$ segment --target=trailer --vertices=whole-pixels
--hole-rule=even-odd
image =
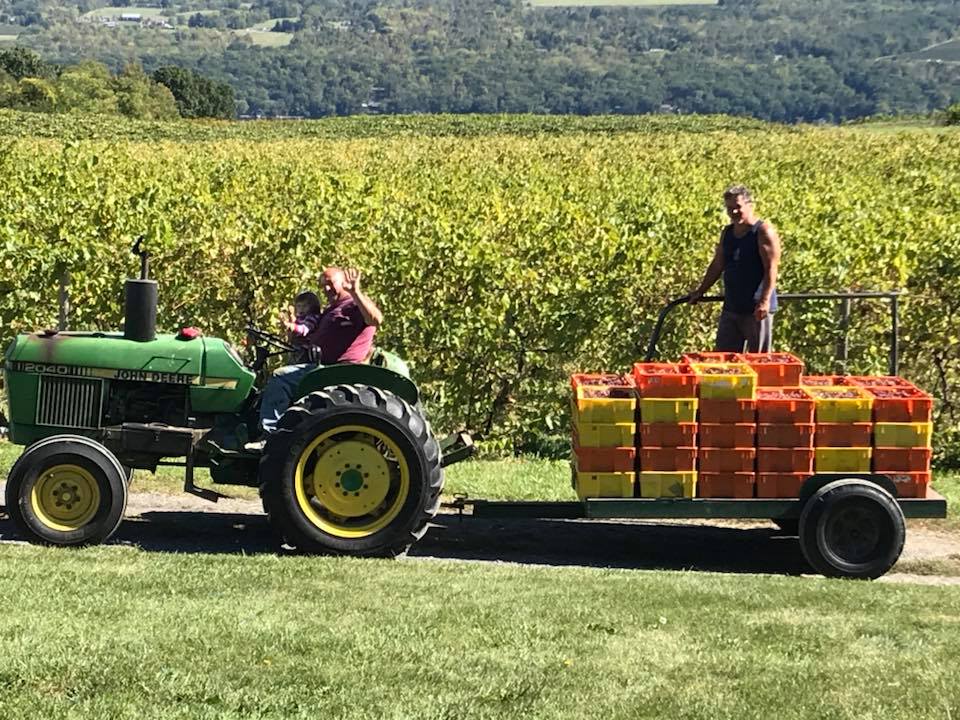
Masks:
[[[811,473],[796,498],[590,498],[570,502],[496,501],[458,497],[446,507],[461,513],[469,511],[473,517],[512,520],[536,519],[591,520],[668,520],[691,519],[722,520],[770,520],[787,533],[797,536],[804,556],[815,571],[830,577],[871,579],[883,575],[896,563],[905,543],[907,518],[946,518],[947,500],[929,487],[924,497],[899,497],[896,484],[884,473]],[[898,374],[899,291],[885,292],[795,293],[779,296],[784,301],[840,301],[842,324],[847,325],[851,300],[877,300],[890,302],[890,333],[889,374]],[[685,296],[670,301],[660,312],[645,353],[646,363],[656,359],[658,342],[668,314],[689,301]],[[701,302],[722,302],[723,296],[702,297]],[[846,337],[841,342],[841,352],[846,352]]]

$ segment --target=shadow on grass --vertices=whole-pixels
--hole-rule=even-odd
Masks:
[[[441,515],[423,538],[408,553],[409,558],[420,558],[507,562],[551,566],[610,567],[632,569],[662,569],[744,573],[798,574],[810,571],[801,554],[796,538],[784,536],[774,528],[745,528],[673,523],[551,520],[497,520]],[[262,514],[189,511],[150,511],[125,519],[109,544],[132,545],[149,552],[236,554],[296,554],[283,548]],[[0,520],[0,541],[16,540],[15,529],[4,514]]]

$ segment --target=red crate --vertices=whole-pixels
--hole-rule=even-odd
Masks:
[[[764,448],[814,448],[814,432],[815,426],[810,423],[805,424],[757,424],[757,447]]]
[[[697,423],[641,423],[639,434],[641,447],[694,447],[697,443]]]
[[[687,363],[734,363],[741,362],[741,354],[732,352],[694,352],[682,354],[682,362]]]
[[[758,375],[758,386],[792,387],[799,386],[804,367],[803,361],[790,353],[743,353],[742,358]]]
[[[623,375],[611,373],[590,374],[584,373],[571,374],[571,384],[575,391],[579,387],[588,388],[597,394],[589,394],[585,392],[584,397],[613,398],[633,398],[637,395],[633,378],[629,375]]]
[[[756,400],[725,400],[699,399],[699,419],[701,423],[755,423]]]
[[[848,384],[864,387],[891,388],[900,388],[904,387],[911,388],[917,388],[914,384],[907,380],[898,376],[847,376],[846,380]]]
[[[898,473],[905,472],[929,472],[932,452],[930,448],[873,448],[873,468],[875,472],[887,473],[892,472]]]
[[[641,471],[676,472],[696,472],[697,448],[693,447],[658,448],[648,447],[641,447],[639,451]]]
[[[908,473],[887,473],[887,476],[894,482],[897,492],[897,497],[908,498],[926,498],[931,478],[931,472],[910,472]]]
[[[700,447],[723,448],[751,448],[755,446],[756,427],[755,423],[701,423],[699,427]]]
[[[757,471],[763,473],[804,473],[811,474],[813,469],[815,450],[807,448],[760,448],[757,452]]]
[[[820,387],[821,386],[841,386],[848,385],[848,376],[828,375],[801,375],[800,386]]]
[[[872,444],[873,423],[816,423],[815,447],[833,448],[847,447],[870,447]]]
[[[580,471],[589,472],[635,472],[636,449],[632,447],[612,448],[579,447],[575,442],[573,450],[576,456],[577,467]]]
[[[697,479],[697,488],[698,496],[704,498],[753,498],[755,489],[756,477],[753,472],[726,472],[720,473],[700,472]]]
[[[755,459],[757,452],[755,448],[709,448],[701,447],[699,451],[699,468],[701,472],[754,472]]]
[[[811,395],[801,388],[757,388],[757,422],[767,424],[810,424],[814,422],[815,402]]]
[[[678,398],[688,398],[697,396],[697,376],[691,372],[688,366],[677,363],[634,363],[632,370],[632,377],[641,397]]]
[[[809,473],[762,473],[757,474],[756,494],[757,498],[797,498],[804,483],[809,477]]]
[[[875,422],[930,422],[932,418],[932,410],[933,400],[928,394],[916,387],[865,387],[866,391],[874,397],[873,408],[873,417]]]

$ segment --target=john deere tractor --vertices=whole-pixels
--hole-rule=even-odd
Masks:
[[[148,277],[148,255],[135,248],[142,258],[140,278],[126,281],[124,332],[46,332],[19,335],[6,350],[4,370],[9,403],[10,440],[26,447],[10,471],[6,486],[6,509],[21,533],[34,542],[70,546],[103,542],[115,532],[124,514],[133,468],[154,471],[160,464],[184,467],[185,490],[215,501],[217,493],[194,485],[194,469],[206,466],[214,482],[258,487],[271,525],[284,541],[304,551],[364,555],[395,555],[423,535],[439,507],[444,467],[472,453],[470,438],[463,432],[439,441],[431,432],[415,385],[401,360],[381,351],[370,364],[319,365],[302,380],[294,401],[259,454],[244,450],[244,443],[258,433],[259,393],[255,382],[267,359],[288,350],[282,339],[250,325],[247,330],[256,355],[248,367],[229,342],[187,331],[174,335],[156,334],[157,284]]]

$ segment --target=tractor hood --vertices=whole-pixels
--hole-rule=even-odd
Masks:
[[[190,406],[194,412],[235,412],[241,407],[253,384],[254,374],[245,368],[234,350],[223,339],[200,337],[189,339],[171,335],[157,335],[155,340],[141,342],[127,339],[120,333],[82,332],[59,332],[18,336],[6,352],[5,368],[10,389],[16,376],[44,376],[98,378],[109,381],[128,381],[189,386]]]

